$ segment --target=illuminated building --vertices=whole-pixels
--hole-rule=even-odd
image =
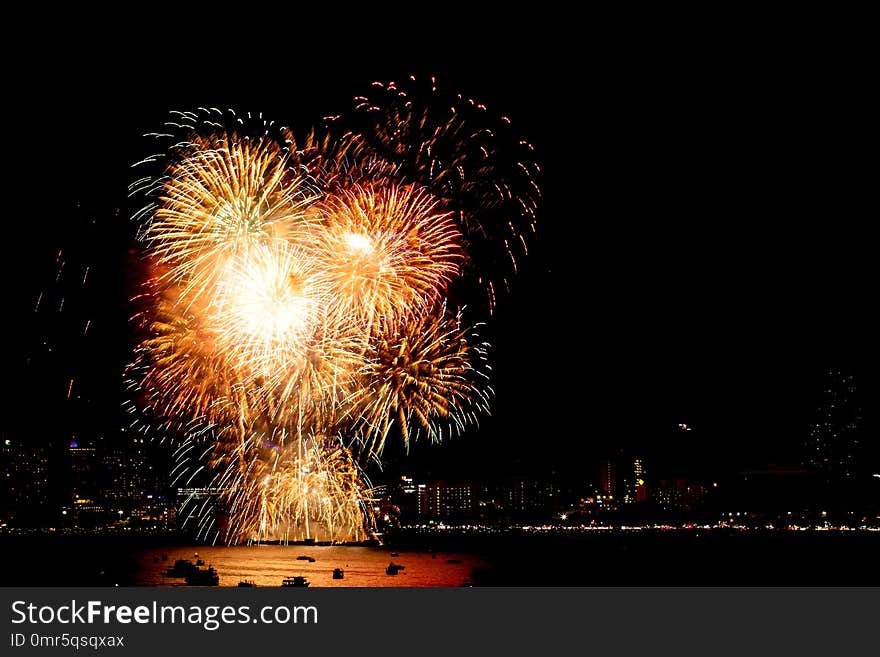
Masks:
[[[625,490],[623,500],[624,504],[630,504],[647,501],[648,495],[644,465],[641,458],[636,457],[627,461],[628,471],[625,481]]]
[[[614,458],[610,458],[603,461],[601,465],[600,476],[600,486],[604,495],[614,497],[617,493],[617,475],[616,462]]]
[[[93,447],[81,445],[76,441],[71,441],[68,450],[68,470],[70,477],[71,500],[76,504],[94,504],[99,497],[100,464],[97,458],[97,450]]]
[[[805,443],[805,466],[816,476],[826,483],[831,484],[845,482],[851,480],[856,476],[857,458],[859,447],[859,435],[862,419],[856,396],[857,392],[853,377],[838,370],[832,370],[827,373],[825,386],[822,392],[815,419]]]
[[[404,475],[401,478],[399,485],[400,489],[403,494],[415,494],[417,491],[416,485],[413,483],[413,479]]]
[[[652,491],[653,499],[660,509],[668,512],[677,511],[692,511],[703,505],[707,491],[707,486],[690,482],[685,479],[662,480]]]
[[[176,489],[176,495],[178,500],[182,501],[190,499],[195,500],[201,500],[209,498],[215,498],[221,494],[225,489],[218,487],[209,487],[182,487]]]
[[[637,503],[646,502],[648,499],[648,493],[644,468],[642,459],[636,458],[633,463],[633,501]]]
[[[132,510],[130,516],[132,520],[136,521],[139,526],[153,529],[164,530],[170,529],[174,527],[176,520],[176,508],[163,499],[153,499],[152,496],[146,496],[148,497],[136,505]]]
[[[131,506],[163,495],[164,491],[163,480],[148,448],[148,442],[145,438],[132,437],[122,431],[123,438],[118,439],[119,445],[104,447],[99,456],[102,468],[101,477],[101,497],[110,503]]]
[[[34,515],[44,510],[49,501],[48,481],[49,453],[47,449],[43,448],[26,446],[10,439],[3,439],[0,445],[0,517],[7,521],[20,519],[22,515]]]
[[[559,488],[551,481],[523,479],[516,479],[506,482],[502,487],[502,498],[505,510],[515,514],[528,515],[545,515],[554,511],[559,505]]]
[[[419,514],[419,500],[418,487],[414,482],[412,477],[402,475],[399,479],[388,485],[384,498],[386,508],[382,512],[382,516],[387,515],[395,517],[397,521],[404,521],[415,520]]]
[[[418,515],[424,518],[437,519],[460,519],[473,517],[477,509],[477,488],[476,484],[466,482],[460,483],[451,483],[440,481],[429,484],[419,484],[417,488],[418,494]]]

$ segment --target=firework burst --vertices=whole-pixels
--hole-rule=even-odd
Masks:
[[[396,424],[408,449],[411,438],[424,431],[433,442],[439,442],[445,435],[454,435],[476,421],[478,412],[488,412],[491,393],[485,343],[480,341],[476,330],[463,326],[460,316],[451,316],[442,307],[438,312],[423,315],[386,333],[373,343],[363,385],[350,397],[355,433],[373,452],[381,452],[390,430]]]
[[[300,233],[308,233],[308,217],[306,210],[314,198],[304,178],[291,174],[286,153],[280,146],[264,138],[253,140],[232,133],[208,138],[194,137],[168,167],[158,198],[158,204],[146,229],[145,238],[152,255],[168,269],[166,276],[174,283],[186,282],[188,289],[200,290],[207,287],[225,260],[262,244],[269,238],[296,240]]]
[[[317,244],[317,256],[324,279],[333,292],[335,302],[332,308],[339,321],[356,321],[369,328],[385,324],[395,324],[435,303],[457,273],[461,257],[460,234],[448,214],[437,211],[437,201],[424,191],[406,187],[391,186],[379,189],[356,186],[335,196],[328,197],[321,206],[324,217],[324,228]]]
[[[542,172],[536,160],[534,147],[515,132],[509,117],[496,115],[480,102],[462,95],[442,92],[435,78],[417,79],[413,76],[401,82],[374,82],[369,94],[354,98],[354,112],[348,120],[354,137],[348,151],[362,158],[379,157],[395,165],[399,176],[424,185],[453,216],[466,238],[468,258],[463,273],[468,281],[484,290],[491,311],[501,290],[507,288],[521,258],[527,255],[529,239],[534,233],[541,199],[540,180]]]
[[[215,333],[215,349],[236,361],[238,368],[251,374],[266,376],[280,369],[286,369],[305,358],[311,339],[322,319],[321,309],[327,305],[329,291],[316,274],[312,259],[283,241],[274,239],[269,243],[255,244],[226,258],[218,265],[206,320]]]
[[[217,480],[221,486],[220,501],[228,510],[227,539],[236,542],[272,539],[284,542],[309,538],[332,541],[362,540],[371,526],[371,493],[365,477],[346,449],[336,441],[312,435],[306,437],[286,436],[277,430],[269,439],[265,433],[257,432],[248,440],[232,449],[215,450],[218,455],[212,466],[221,473]]]
[[[507,122],[489,120],[484,108],[460,97],[440,112],[435,88],[425,97],[414,83],[374,86],[374,99],[358,98],[353,115],[333,118],[298,142],[287,129],[256,116],[209,109],[175,113],[156,137],[166,146],[137,165],[150,169],[131,186],[147,200],[135,217],[152,271],[140,320],[145,333],[130,371],[138,416],[153,419],[143,430],[175,437],[173,485],[209,491],[184,502],[182,516],[204,538],[221,536],[228,542],[302,539],[359,540],[372,528],[372,492],[360,460],[380,459],[388,438],[397,433],[407,448],[422,434],[434,442],[462,432],[488,410],[492,394],[486,344],[461,313],[446,310],[462,278],[477,282],[495,303],[495,286],[509,278],[526,247],[538,202],[537,169],[528,143],[512,140]]]

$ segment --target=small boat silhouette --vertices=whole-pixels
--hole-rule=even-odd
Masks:
[[[395,576],[398,575],[399,571],[405,569],[405,566],[391,562],[386,569],[386,574]]]
[[[309,583],[306,577],[302,576],[295,576],[293,577],[287,577],[283,579],[281,586],[284,587],[308,587]]]
[[[219,584],[219,576],[216,570],[212,566],[205,569],[195,568],[185,576],[185,581],[187,585],[200,586],[215,586]]]
[[[341,568],[334,568],[332,578],[335,579],[344,579],[344,570]]]
[[[196,565],[191,562],[191,561],[183,559],[177,559],[173,566],[166,569],[165,577],[184,578],[191,572],[197,569]]]

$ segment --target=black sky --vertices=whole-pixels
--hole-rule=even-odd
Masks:
[[[7,82],[6,155],[14,165],[7,176],[8,232],[2,272],[10,295],[2,330],[13,374],[29,339],[27,322],[18,321],[29,309],[73,201],[107,217],[124,204],[130,164],[149,150],[142,133],[159,128],[167,110],[209,105],[263,112],[297,128],[343,109],[373,81],[426,73],[508,115],[537,149],[545,165],[545,205],[532,255],[487,330],[495,342],[497,411],[482,429],[446,448],[418,453],[479,468],[497,458],[503,467],[572,467],[616,446],[635,445],[739,466],[795,460],[794,446],[804,436],[823,370],[835,366],[855,370],[867,398],[866,417],[877,423],[878,362],[874,348],[877,279],[874,186],[877,109],[857,42],[844,44],[792,33],[627,25],[561,33],[526,22],[514,35],[479,28],[396,42],[396,33],[351,40],[310,30],[308,38],[202,32],[127,41],[124,31],[105,41],[77,31],[39,43],[42,59],[23,57]],[[107,271],[118,287],[108,290],[107,321],[117,322],[124,290],[120,234],[107,240]],[[41,409],[32,390],[19,389],[4,397],[3,417]],[[671,427],[686,421],[699,430],[685,449]]]

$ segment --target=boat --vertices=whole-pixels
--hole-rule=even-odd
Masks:
[[[306,577],[302,576],[295,576],[293,577],[287,577],[283,579],[281,586],[284,587],[308,587],[309,583]]]
[[[251,588],[256,587],[256,585],[253,580],[240,580],[237,585],[237,587],[243,588],[247,588],[247,587]]]
[[[185,580],[187,585],[198,586],[215,586],[219,584],[219,576],[216,570],[212,566],[205,569],[194,568],[191,572],[186,575]]]
[[[297,560],[314,562],[316,560],[312,557],[304,555],[301,555],[296,557]]]
[[[344,579],[344,570],[341,568],[334,568],[332,578],[335,579]]]
[[[398,575],[399,571],[405,569],[405,566],[391,562],[386,569],[386,574],[395,576]]]
[[[198,569],[191,561],[183,559],[179,559],[175,561],[174,565],[166,570],[165,575],[166,577],[185,578],[191,571]]]

